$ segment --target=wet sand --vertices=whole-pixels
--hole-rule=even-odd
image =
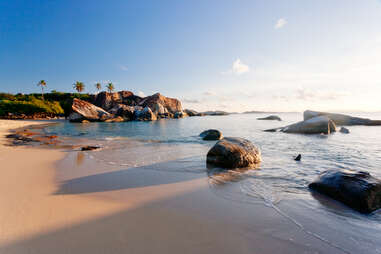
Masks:
[[[52,149],[4,146],[4,138],[0,147],[1,174],[0,181],[0,253],[90,253],[256,253],[346,253],[306,233],[272,208],[259,204],[236,203],[215,194],[210,187],[208,175],[204,172],[197,173],[170,172],[165,169],[180,166],[181,162],[174,160],[134,168],[100,167],[98,163],[81,152],[69,152]],[[20,127],[21,122],[14,123],[1,121],[1,137],[10,128]]]

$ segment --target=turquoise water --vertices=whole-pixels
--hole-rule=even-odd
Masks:
[[[192,174],[208,174],[210,189],[219,197],[236,202],[262,204],[272,207],[302,230],[336,247],[343,253],[381,253],[381,211],[370,215],[363,215],[324,197],[311,194],[306,186],[322,172],[329,169],[350,169],[367,171],[381,179],[381,126],[349,126],[350,134],[335,133],[330,135],[305,135],[263,132],[263,130],[287,125],[302,120],[302,113],[284,113],[279,115],[284,121],[262,121],[255,119],[267,114],[236,114],[225,116],[213,116],[143,122],[104,123],[79,124],[66,122],[47,127],[44,132],[52,134],[85,140],[93,144],[100,144],[104,149],[93,158],[106,167],[120,168],[137,167],[144,165],[149,165],[156,170],[163,170],[181,172]],[[205,161],[207,152],[215,142],[211,141],[202,141],[198,136],[200,132],[212,128],[220,130],[224,136],[242,137],[251,141],[261,149],[263,161],[259,169],[236,173],[232,171],[220,175],[206,169]],[[351,115],[381,120],[381,113],[359,113]],[[176,161],[175,167],[154,167],[165,161]],[[292,157],[302,153],[302,162],[295,162]],[[330,239],[334,235],[336,239]]]

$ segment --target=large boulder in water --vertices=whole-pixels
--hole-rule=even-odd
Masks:
[[[273,120],[282,121],[282,120],[279,116],[273,115],[272,115],[265,117],[261,118],[257,118],[257,120]]]
[[[159,93],[153,94],[155,95],[145,97],[141,102],[140,100],[139,106],[152,108],[151,109],[153,110],[155,108],[154,104],[159,104],[163,106],[168,112],[174,114],[177,112],[182,112],[182,106],[180,101],[176,99],[172,98],[169,98],[164,96]]]
[[[207,163],[210,165],[214,165],[219,167],[228,168],[244,168],[248,167],[253,168],[258,166],[261,161],[261,153],[259,149],[253,144],[248,140],[242,138],[226,137],[217,142],[209,151],[207,155]]]
[[[120,91],[118,92],[110,93],[106,92],[102,92],[96,95],[95,101],[94,104],[99,107],[104,108],[102,109],[108,110],[112,109],[115,105],[120,104],[124,104],[130,106],[135,106],[139,104],[143,99],[140,97],[133,94],[132,92],[128,91]]]
[[[93,121],[105,121],[105,120],[113,118],[113,115],[107,112],[101,108],[94,105],[88,102],[75,98],[74,98],[72,106],[72,111],[73,111],[69,116],[69,120],[73,122],[80,122],[84,120]]]
[[[336,125],[368,125],[372,126],[373,125],[381,125],[381,120],[373,120],[365,118],[353,117],[348,115],[342,114],[338,114],[330,113],[307,110],[303,112],[304,120],[308,120],[315,117],[320,116],[325,116],[334,121]]]
[[[223,138],[221,137],[223,137],[221,132],[217,130],[213,129],[208,129],[210,130],[203,131],[199,136],[204,140],[219,140]]]
[[[381,208],[381,181],[373,177],[367,172],[361,172],[330,170],[322,173],[313,183],[309,184],[309,188],[313,190],[326,195],[345,204],[350,207],[363,213],[369,213]]]
[[[336,131],[336,126],[334,122],[328,118],[324,116],[320,116],[318,117],[312,118],[305,121],[298,122],[281,128],[267,130],[265,130],[270,132],[279,130],[286,133],[312,134],[319,134],[323,133],[325,134],[329,134]]]

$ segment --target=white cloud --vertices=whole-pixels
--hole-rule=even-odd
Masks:
[[[147,96],[143,93],[145,92],[140,91],[136,94],[140,97],[145,97]]]
[[[286,25],[288,23],[286,19],[282,18],[280,18],[280,20],[279,18],[274,26],[275,29],[280,29]]]
[[[125,65],[118,65],[119,69],[123,71],[127,71],[128,69],[129,68]]]
[[[210,96],[215,96],[216,94],[216,93],[211,91],[207,91],[203,93],[203,95]]]
[[[240,75],[250,71],[250,67],[242,62],[239,58],[233,62],[232,67],[231,69],[225,72],[222,72],[222,74],[231,74]]]
[[[350,95],[350,94],[346,92],[330,91],[315,90],[307,89],[301,87],[297,89],[296,98],[300,100],[336,100],[342,97],[344,97]]]

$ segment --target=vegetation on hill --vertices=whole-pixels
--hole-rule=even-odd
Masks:
[[[78,98],[82,100],[89,101],[91,100],[91,95],[87,94],[71,93],[65,93],[53,91],[50,93],[44,93],[43,98],[41,93],[27,94],[16,94],[0,93],[0,116],[5,116],[9,113],[20,115],[22,114],[27,115],[31,115],[41,113],[46,113],[58,116],[68,116],[71,111],[71,106],[74,98]]]

